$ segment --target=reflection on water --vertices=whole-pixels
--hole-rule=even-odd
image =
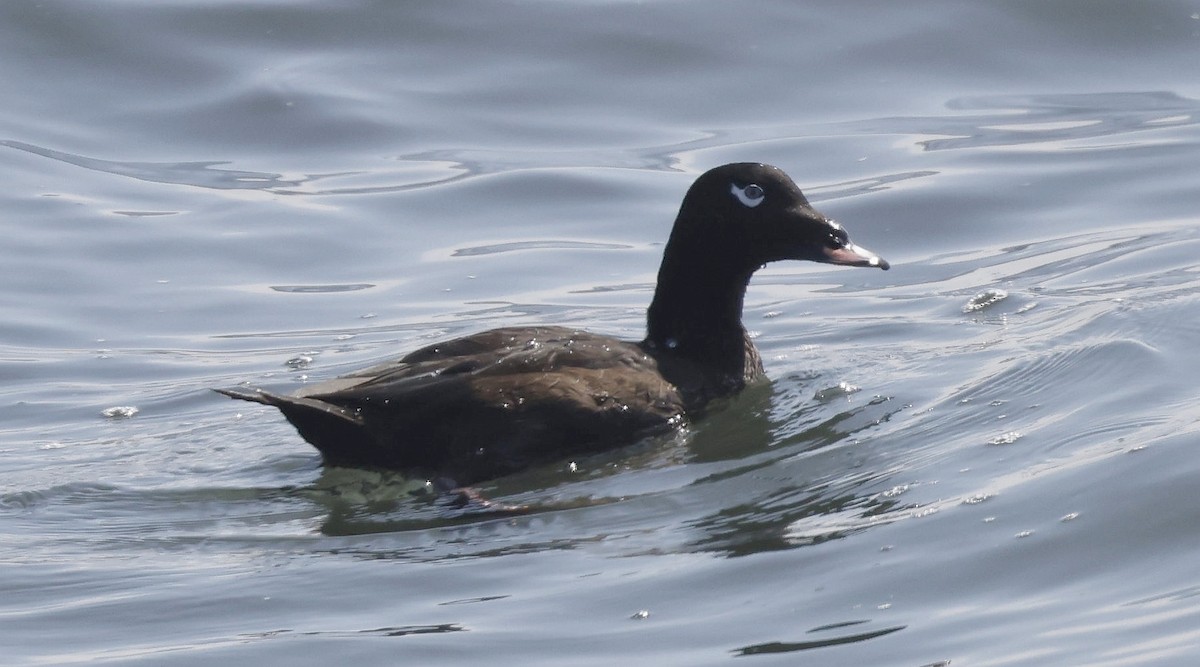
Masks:
[[[895,626],[876,630],[803,641],[789,642],[771,642],[742,647],[732,652],[736,655],[745,656],[763,654],[786,653],[822,648],[865,641],[903,630],[905,626]],[[809,630],[808,633],[818,634],[849,626],[869,623],[869,621],[854,621],[841,624],[824,626]]]

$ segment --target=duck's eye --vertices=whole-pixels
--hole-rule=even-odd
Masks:
[[[765,197],[765,192],[761,186],[753,183],[740,188],[737,184],[731,184],[731,192],[743,206],[754,208],[763,202]]]
[[[829,236],[828,245],[832,248],[841,248],[846,246],[849,242],[849,238],[848,234],[838,223],[829,221],[833,228]]]

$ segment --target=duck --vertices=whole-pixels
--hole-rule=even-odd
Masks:
[[[734,163],[716,167],[700,175],[687,190],[665,246],[652,299],[647,310],[645,339],[634,342],[563,326],[519,326],[491,329],[423,347],[392,361],[307,386],[289,395],[246,386],[215,389],[225,396],[275,407],[320,454],[325,465],[394,470],[416,478],[437,479],[446,488],[471,486],[540,465],[619,448],[662,433],[680,429],[703,416],[713,401],[733,396],[765,377],[762,360],[742,321],[744,297],[754,271],[774,261],[797,260],[889,270],[889,262],[851,241],[845,228],[812,207],[799,187],[779,167],[758,163]]]

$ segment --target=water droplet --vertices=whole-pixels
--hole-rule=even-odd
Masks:
[[[825,388],[817,391],[814,395],[814,399],[820,402],[827,402],[842,397],[848,396],[861,390],[860,387],[844,381],[832,387]]]
[[[102,410],[101,415],[110,419],[123,419],[132,417],[138,413],[139,409],[134,406],[115,406]]]
[[[994,445],[999,446],[1012,444],[1022,437],[1022,433],[1015,431],[1011,431],[995,437],[988,441],[988,445]]]
[[[983,310],[1007,298],[1008,294],[1005,290],[995,288],[985,290],[971,298],[962,308],[962,312],[967,313],[975,312]]]

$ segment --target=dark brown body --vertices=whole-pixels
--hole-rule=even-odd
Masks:
[[[632,434],[663,432],[680,424],[687,409],[682,393],[660,374],[657,362],[638,345],[561,327],[495,329],[418,350],[395,362],[371,368],[306,388],[292,396],[221,389],[227,395],[278,406],[304,437],[321,451],[327,464],[395,468],[446,476],[463,485],[521,470],[534,464],[604,449]]]
[[[798,259],[888,269],[887,262],[851,243],[842,228],[813,210],[793,182],[777,168],[756,164],[729,164],[700,176],[685,197],[666,248],[653,301],[648,311],[647,338],[635,343],[562,327],[516,327],[491,330],[422,348],[396,361],[316,384],[287,397],[260,390],[220,389],[224,395],[278,407],[306,440],[320,450],[327,464],[389,468],[451,479],[462,486],[511,473],[536,464],[618,447],[654,433],[670,430],[697,416],[711,399],[735,394],[764,374],[761,361],[740,320],[744,294],[753,271],[771,260]]]

